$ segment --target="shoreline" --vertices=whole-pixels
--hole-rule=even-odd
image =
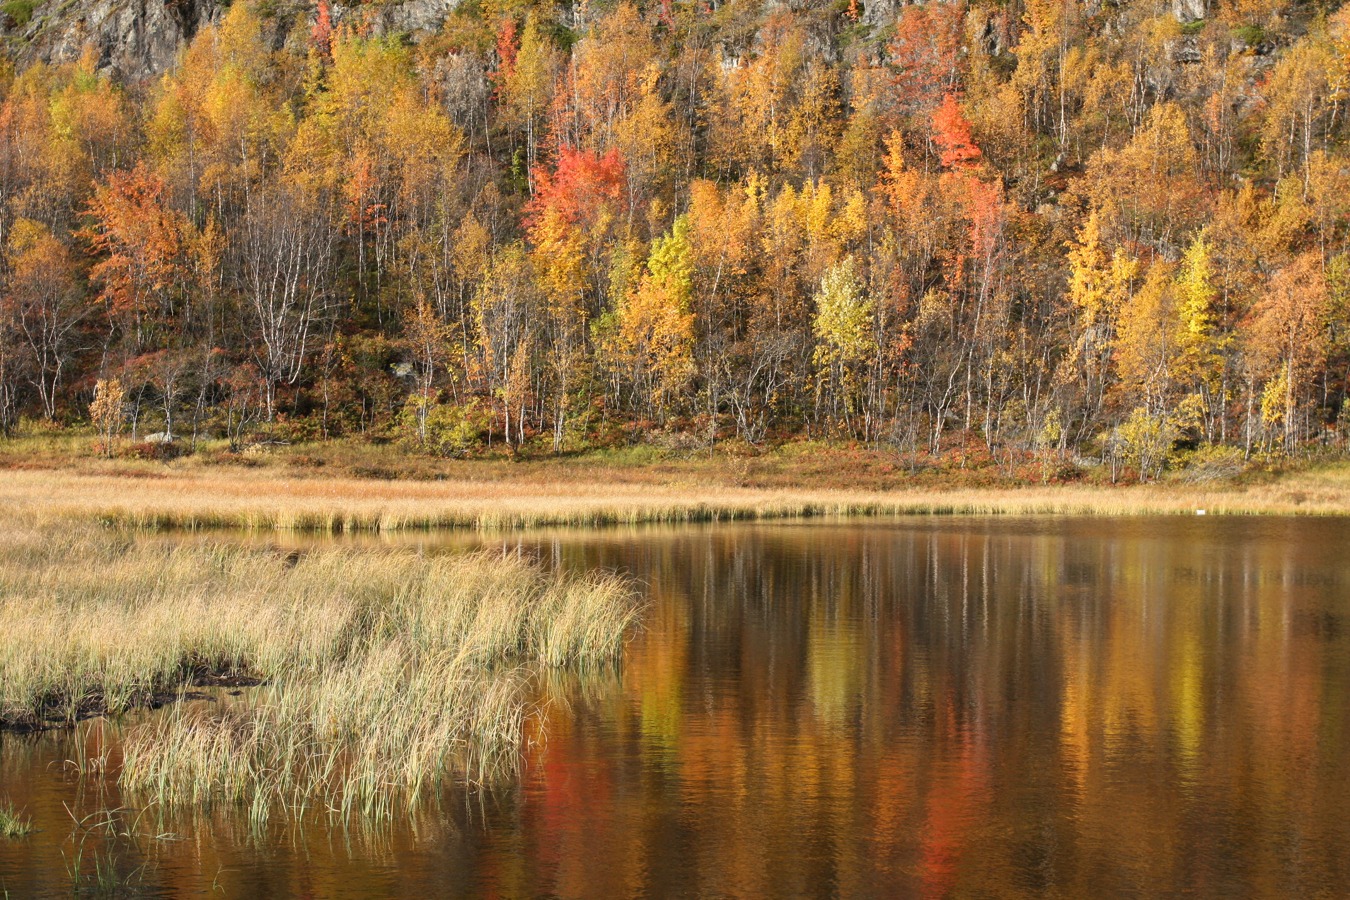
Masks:
[[[535,461],[504,466],[488,462],[459,462],[442,480],[380,479],[317,470],[291,471],[275,464],[248,468],[190,461],[130,464],[73,458],[64,464],[0,468],[0,504],[14,512],[25,510],[145,529],[186,530],[230,529],[322,533],[366,533],[450,529],[503,531],[532,528],[822,519],[844,520],[906,515],[1074,515],[1091,516],[1206,515],[1350,516],[1350,467],[1332,466],[1279,475],[1265,482],[1194,484],[1178,482],[1113,486],[1076,483],[1023,486],[981,486],[917,483],[909,487],[851,490],[828,486],[779,487],[727,483],[725,472],[710,464],[700,480],[697,464],[684,470],[637,465],[597,467],[588,475],[583,467]]]

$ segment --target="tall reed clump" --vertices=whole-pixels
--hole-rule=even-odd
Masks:
[[[428,556],[405,550],[326,549],[299,555],[205,541],[178,544],[140,540],[114,530],[31,520],[0,530],[0,724],[22,727],[72,721],[91,712],[117,713],[148,703],[204,676],[243,675],[265,682],[246,703],[189,704],[128,729],[120,777],[124,787],[165,803],[233,802],[248,805],[258,818],[279,802],[376,816],[415,799],[451,771],[484,779],[518,747],[528,704],[525,683],[530,665],[584,668],[616,659],[636,610],[630,590],[614,576],[571,577],[547,574],[528,563],[488,555]]]

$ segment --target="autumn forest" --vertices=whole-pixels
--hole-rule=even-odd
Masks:
[[[188,441],[367,437],[446,457],[499,448],[544,453],[646,441],[687,448],[806,439],[869,442],[919,457],[973,445],[1005,458],[1054,452],[1149,476],[1188,453],[1232,458],[1339,451],[1350,434],[1350,123],[1350,15],[1327,6],[1266,0],[1087,2],[984,0],[907,5],[684,0],[556,5],[518,0],[464,0],[436,33],[413,39],[372,26],[378,5],[318,8],[238,0],[199,32],[165,76],[132,84],[107,74],[92,53],[75,63],[10,66],[0,80],[0,426],[93,424],[107,436],[161,432]]]

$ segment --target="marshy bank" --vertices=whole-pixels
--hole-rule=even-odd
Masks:
[[[329,548],[298,553],[206,540],[162,543],[124,529],[21,514],[0,530],[0,726],[12,729],[61,727],[93,715],[114,716],[174,699],[193,686],[229,679],[258,683],[244,702],[178,704],[125,729],[117,759],[90,757],[81,766],[114,769],[121,787],[147,802],[174,805],[237,804],[258,821],[277,808],[323,808],[342,815],[383,816],[412,805],[449,776],[484,781],[510,769],[531,712],[527,680],[538,669],[582,670],[617,662],[625,632],[638,614],[631,590],[615,576],[553,576],[523,561],[485,554],[425,556],[411,550]]]
[[[232,529],[333,533],[444,529],[496,530],[561,526],[588,527],[622,524],[828,519],[919,514],[1020,515],[1190,515],[1200,508],[1212,515],[1350,515],[1350,466],[1329,466],[1248,483],[1175,483],[1123,486],[1073,484],[1013,487],[914,487],[882,490],[821,488],[806,475],[798,486],[741,486],[719,477],[717,471],[643,472],[601,469],[588,473],[524,464],[513,470],[467,465],[444,480],[388,480],[286,471],[277,467],[251,469],[153,464],[131,466],[78,464],[52,469],[0,469],[0,507],[146,529]]]

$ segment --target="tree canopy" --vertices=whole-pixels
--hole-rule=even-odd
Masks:
[[[870,441],[920,455],[973,444],[997,453],[1120,454],[1132,434],[1162,434],[1172,446],[1233,445],[1248,453],[1290,453],[1346,445],[1350,386],[1350,11],[1274,1],[1218,0],[1200,20],[1155,3],[1069,4],[1039,0],[770,5],[744,0],[558,4],[524,0],[459,4],[436,34],[382,35],[372,7],[317,6],[289,19],[273,5],[240,0],[198,34],[172,71],[149,83],[118,84],[88,55],[76,63],[32,66],[0,77],[0,430],[29,418],[87,421],[97,384],[117,382],[134,421],[240,439],[250,432],[402,438],[431,453],[536,442],[555,451],[666,432],[754,443],[803,436]]]

